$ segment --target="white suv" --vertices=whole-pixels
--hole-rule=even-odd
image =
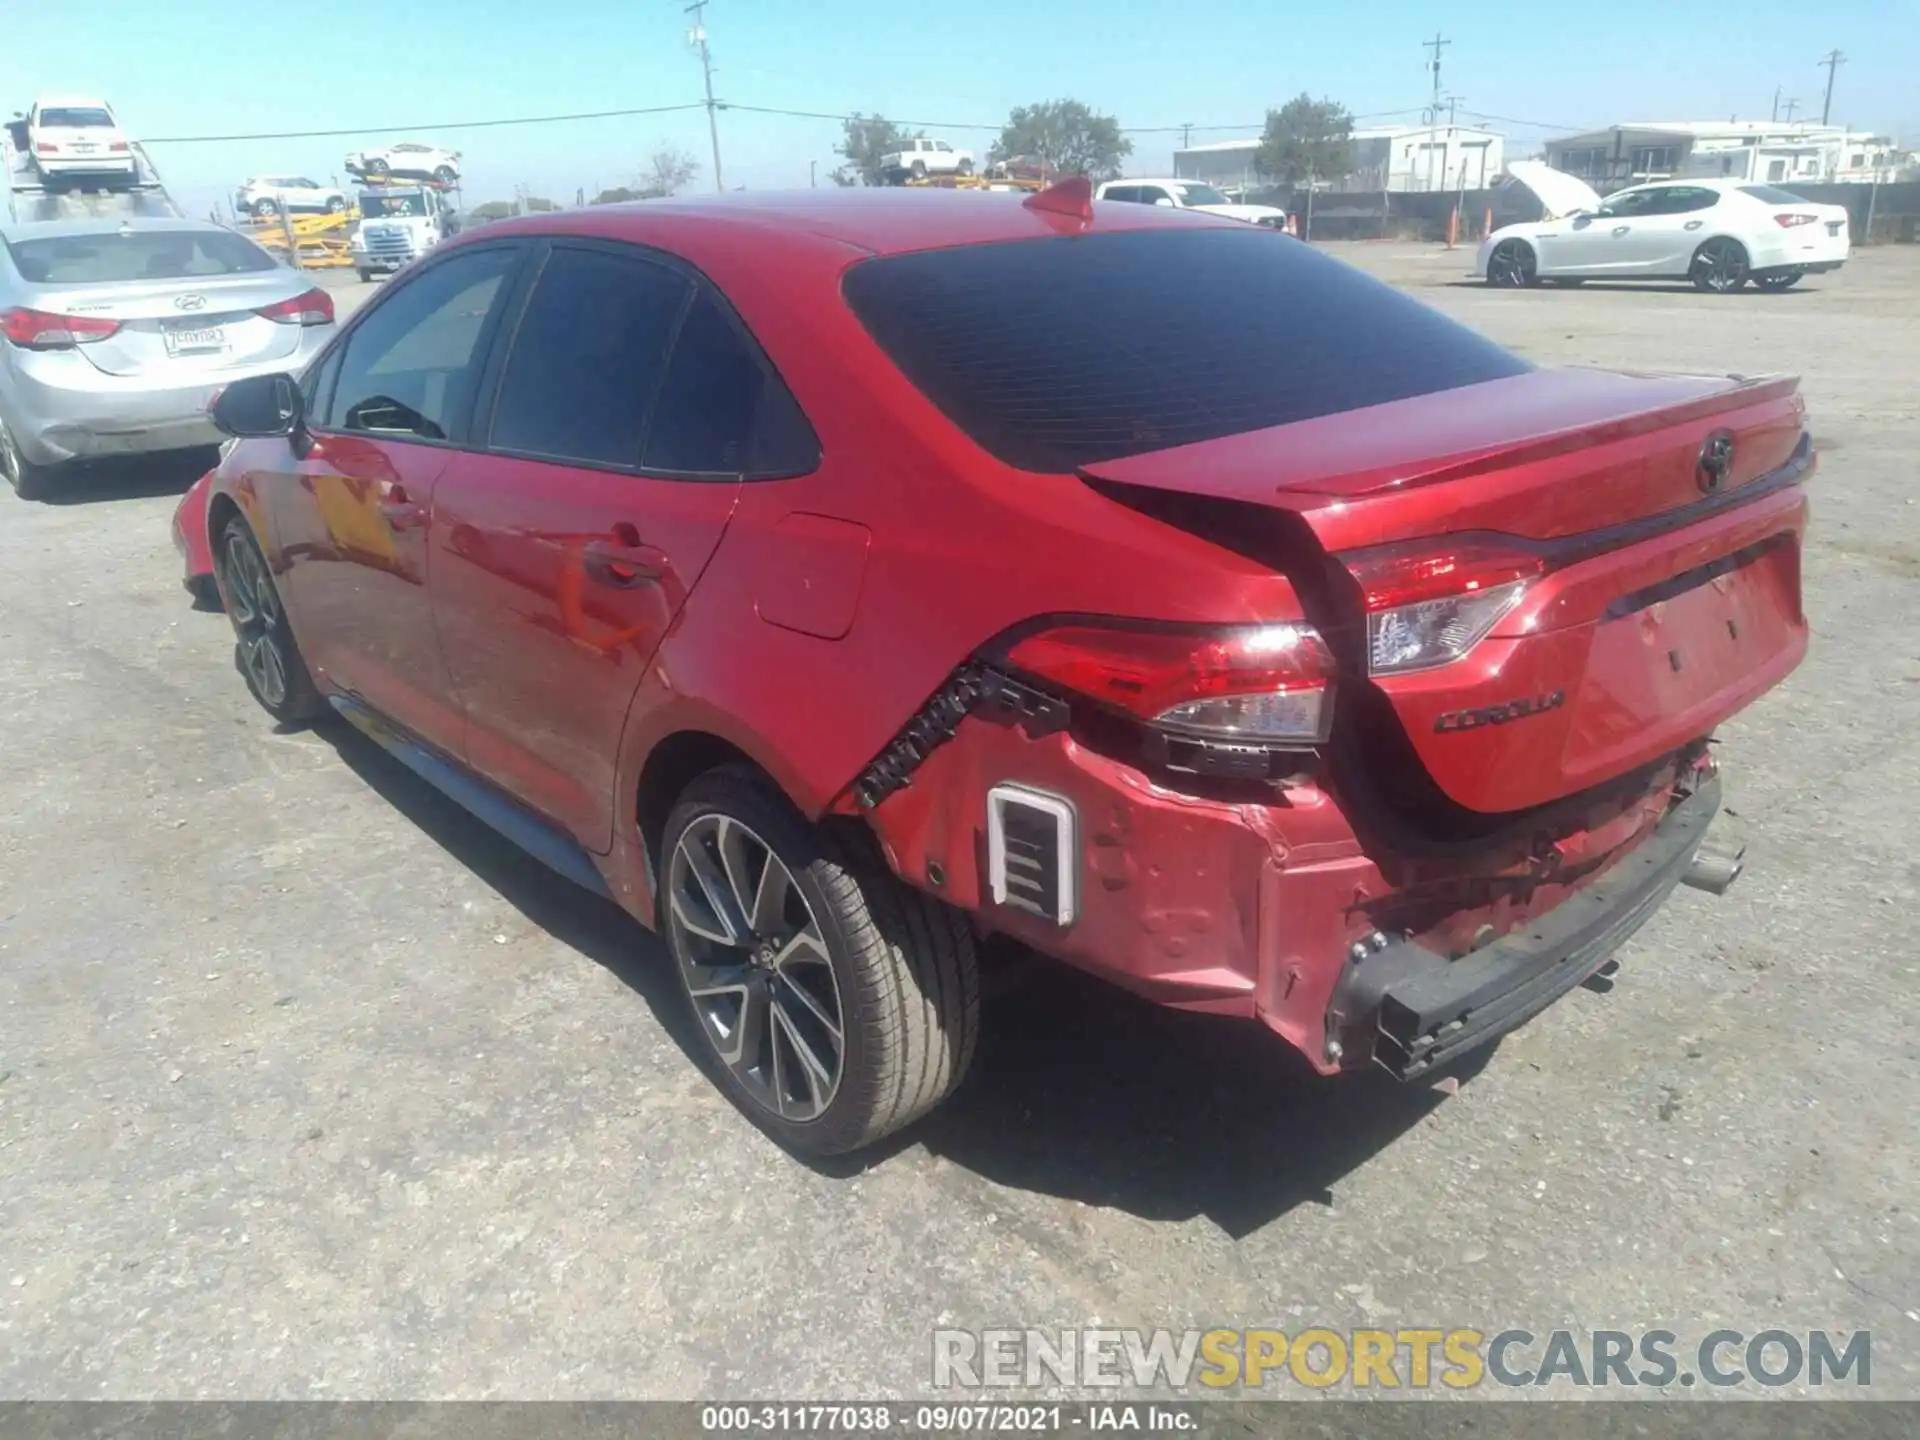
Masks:
[[[901,141],[899,150],[882,155],[880,163],[883,173],[890,179],[914,178],[919,179],[932,175],[972,175],[975,163],[972,151],[954,148],[945,140],[919,137]]]
[[[384,147],[372,147],[349,154],[345,159],[345,168],[354,178],[378,180],[390,175],[434,181],[448,185],[457,184],[460,178],[460,153],[416,142],[398,142]]]
[[[1285,228],[1287,212],[1277,207],[1234,203],[1213,186],[1192,180],[1149,178],[1110,181],[1098,186],[1095,199],[1129,202],[1195,210],[1276,228]]]
[[[271,176],[248,179],[235,194],[234,203],[238,212],[262,218],[278,215],[283,210],[292,213],[343,213],[350,207],[346,195],[340,190],[322,186],[308,178],[292,176]]]

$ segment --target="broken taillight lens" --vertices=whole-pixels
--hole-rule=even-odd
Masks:
[[[1428,669],[1464,658],[1518,602],[1530,582],[1545,572],[1544,558],[1502,536],[1464,534],[1349,553],[1339,557],[1362,588],[1367,619],[1369,673],[1379,675]]]
[[[1291,622],[1194,631],[1077,624],[1048,629],[1023,638],[1008,651],[1007,662],[1031,676],[1125,712],[1157,727],[1226,740],[1310,745],[1325,741],[1331,716],[1333,660],[1319,634],[1308,624]]]

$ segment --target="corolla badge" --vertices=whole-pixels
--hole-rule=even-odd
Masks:
[[[1713,433],[1702,444],[1696,464],[1696,483],[1703,493],[1712,494],[1722,486],[1731,473],[1735,447],[1732,432],[1721,430]]]
[[[194,293],[178,295],[173,302],[176,308],[183,311],[197,311],[205,308],[208,302],[205,295]]]

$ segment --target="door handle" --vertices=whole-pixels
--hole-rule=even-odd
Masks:
[[[658,552],[642,543],[636,527],[625,521],[614,524],[608,536],[588,541],[583,548],[583,565],[588,577],[597,583],[612,588],[630,588],[659,581],[662,575]]]
[[[1623,225],[1614,228],[1611,232],[1612,236],[1617,237],[1629,234],[1630,226]]]
[[[1696,230],[1702,227],[1704,222],[1700,220],[1685,222],[1683,228],[1688,231]]]
[[[429,519],[426,507],[413,501],[402,484],[395,482],[385,486],[376,505],[376,510],[393,530],[404,530],[424,527]]]

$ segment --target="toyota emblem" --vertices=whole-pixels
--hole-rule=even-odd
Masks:
[[[205,308],[207,301],[207,297],[201,294],[181,294],[173,302],[177,309],[184,311],[196,311]]]
[[[1733,433],[1721,429],[1709,436],[1702,444],[1696,464],[1696,483],[1704,494],[1712,494],[1722,486],[1731,473],[1735,447]]]

